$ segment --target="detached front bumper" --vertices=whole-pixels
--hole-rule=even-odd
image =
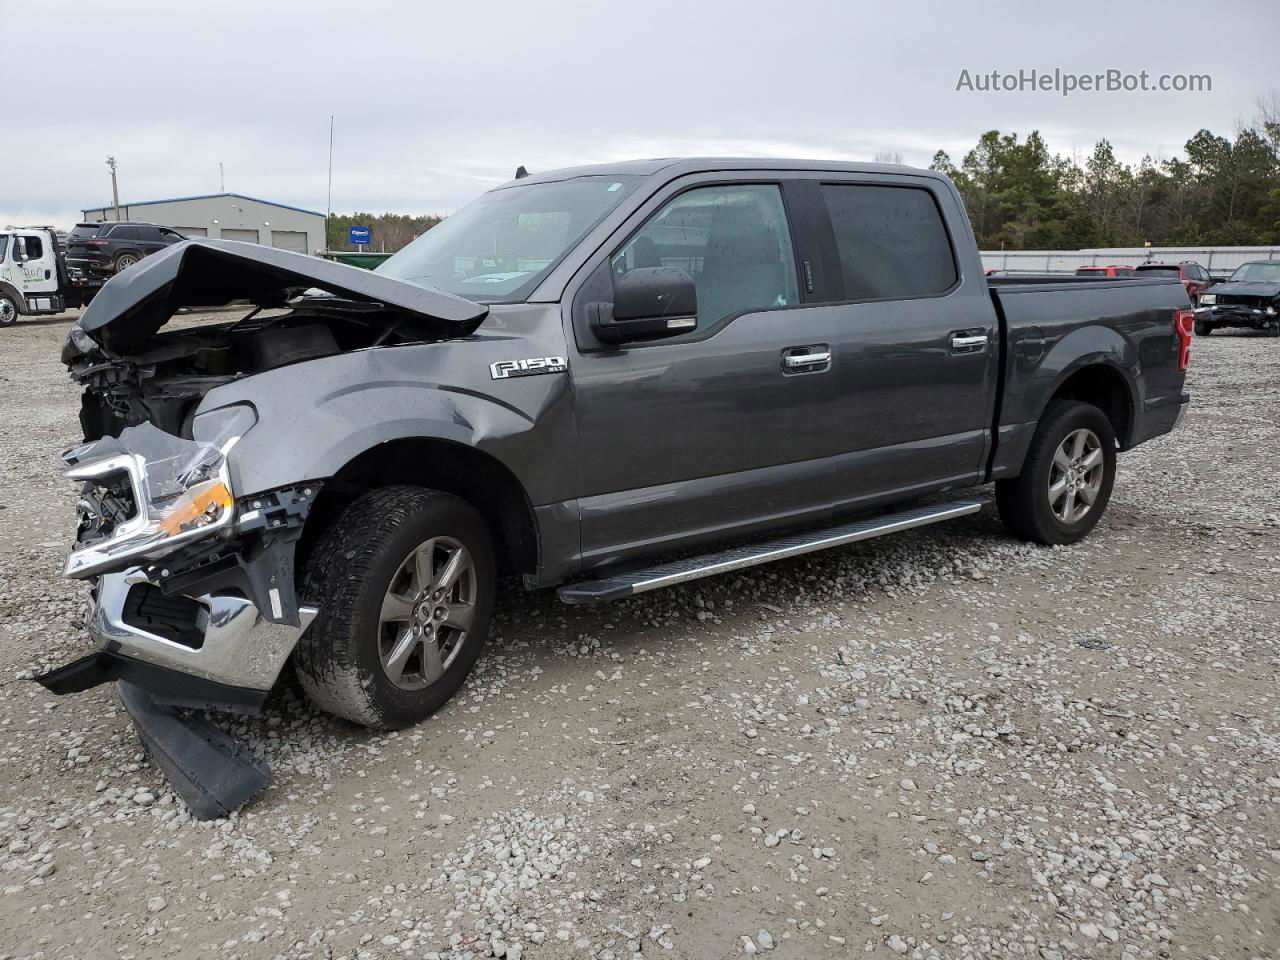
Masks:
[[[1244,304],[1227,304],[1200,307],[1195,310],[1195,318],[1200,321],[1224,326],[1251,327],[1262,329],[1280,325],[1280,315],[1263,307],[1254,307]]]
[[[148,691],[157,704],[166,706],[258,712],[302,634],[319,611],[313,606],[299,606],[300,626],[269,622],[252,602],[237,594],[205,594],[197,596],[167,596],[137,568],[99,577],[85,626],[98,645],[94,653],[35,678],[54,694],[76,693],[108,681],[122,680]]]

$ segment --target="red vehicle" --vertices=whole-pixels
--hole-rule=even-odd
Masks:
[[[1198,304],[1200,296],[1213,282],[1206,268],[1193,261],[1183,261],[1175,263],[1152,262],[1143,264],[1137,267],[1137,275],[1177,276],[1182,283],[1193,305]]]
[[[1105,277],[1129,277],[1135,275],[1135,268],[1128,265],[1109,265],[1105,266],[1083,266],[1076,269],[1075,276]]]

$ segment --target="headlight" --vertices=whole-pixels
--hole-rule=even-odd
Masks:
[[[1200,298],[1199,303],[1203,305],[1211,305],[1216,304],[1216,294],[1202,294]]]
[[[1269,315],[1274,316],[1277,312],[1276,307],[1272,306],[1268,306],[1265,311]]]
[[[85,577],[120,567],[125,560],[158,558],[185,542],[230,528],[234,516],[234,499],[227,464],[227,453],[257,419],[252,407],[235,405],[204,413],[193,421],[194,441],[176,437],[148,423],[124,429],[118,438],[106,438],[63,454],[69,467],[64,476],[84,483],[77,543],[67,560],[64,576]]]

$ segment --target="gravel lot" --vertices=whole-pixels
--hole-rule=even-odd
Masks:
[[[57,579],[73,526],[73,490],[54,470],[54,454],[77,441],[76,394],[56,358],[67,320],[23,321],[0,338],[0,958],[288,957],[727,958],[774,951],[777,957],[1277,957],[1280,946],[1280,340],[1217,334],[1194,344],[1191,383],[1196,402],[1182,431],[1125,455],[1110,512],[1093,538],[1072,549],[1033,548],[1005,538],[993,513],[592,610],[566,607],[549,594],[504,593],[490,646],[465,690],[425,725],[378,736],[310,711],[291,681],[261,719],[227,721],[272,762],[276,783],[236,818],[207,825],[191,821],[144,756],[111,687],[59,700],[29,681],[32,673],[82,653],[83,586]]]

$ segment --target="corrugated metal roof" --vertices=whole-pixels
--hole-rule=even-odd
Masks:
[[[231,192],[224,192],[147,201],[124,203],[118,204],[122,208],[137,206],[170,203],[226,197],[232,197],[312,215],[322,217],[323,213],[277,202]],[[81,212],[87,216],[89,210],[97,210],[104,211],[114,209],[116,204],[105,204],[89,208],[82,208]]]

